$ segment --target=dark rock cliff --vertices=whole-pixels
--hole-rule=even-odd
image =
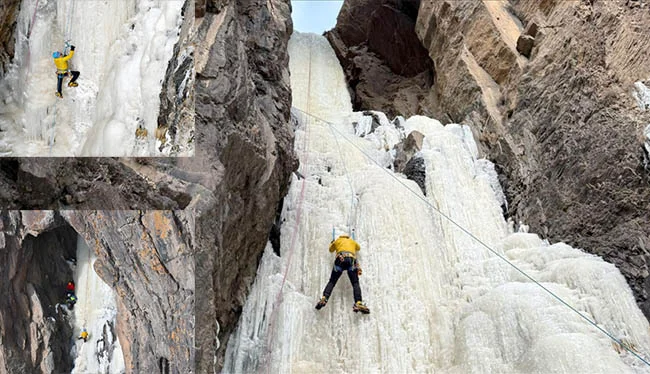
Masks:
[[[4,0],[0,5],[0,78],[5,75],[6,70],[14,55],[15,45],[15,34],[16,22],[18,15],[20,3],[20,0]]]
[[[0,161],[0,206],[11,209],[144,209],[183,209],[187,204],[187,199],[173,191],[173,182],[168,180],[153,181],[145,175],[134,170],[130,165],[140,166],[135,162],[126,163],[117,159],[97,158],[3,158]],[[141,163],[149,163],[143,159]]]
[[[418,113],[430,113],[436,99],[429,93],[435,79],[435,69],[426,49],[422,46],[415,32],[415,24],[420,0],[362,0],[344,2],[338,17],[336,28],[325,34],[340,60],[349,82],[354,110],[379,108],[390,115],[412,115]]]
[[[0,283],[3,297],[0,303],[0,373],[53,373],[69,372],[72,367],[72,359],[69,355],[69,343],[73,333],[64,312],[55,305],[63,299],[63,287],[72,277],[72,272],[67,260],[75,256],[77,235],[61,217],[50,213],[13,212],[1,211],[0,216]]]
[[[643,311],[650,317],[650,285],[648,267],[650,179],[643,167],[643,129],[650,121],[650,112],[642,109],[632,98],[633,82],[649,78],[650,34],[643,26],[650,23],[650,6],[643,1],[544,1],[522,0],[476,1],[426,1],[420,5],[414,28],[395,30],[407,36],[414,32],[435,65],[435,79],[428,92],[410,96],[410,101],[423,103],[416,111],[402,110],[393,102],[409,78],[398,79],[381,94],[369,94],[359,82],[359,76],[369,81],[377,64],[390,65],[390,59],[366,50],[354,59],[380,60],[372,65],[357,64],[354,69],[345,69],[351,87],[355,92],[357,109],[372,109],[407,115],[415,113],[431,115],[444,121],[470,124],[480,144],[482,153],[495,162],[502,173],[502,183],[510,201],[510,216],[531,225],[531,229],[554,241],[564,241],[602,256],[619,267],[629,282]],[[394,1],[386,0],[370,3],[364,0],[346,0],[330,40],[345,68],[351,62],[344,49],[349,45],[369,45],[374,29],[366,22],[357,22],[358,31],[349,27],[356,19],[349,9],[359,14],[373,14],[379,6],[394,6]],[[427,103],[420,98],[428,96],[432,99]],[[351,34],[365,36],[353,40]]]
[[[202,209],[197,221],[198,246],[202,250],[197,256],[197,279],[203,279],[197,286],[197,372],[212,372],[221,368],[228,336],[235,326],[266,242],[281,198],[286,194],[290,174],[297,166],[293,150],[293,131],[289,126],[291,98],[289,84],[287,44],[292,30],[289,0],[233,0],[229,1],[207,1],[205,17],[197,19],[199,40],[205,41],[198,49],[196,57],[197,65],[196,109],[197,127],[204,130],[198,138],[197,151],[206,150],[200,162],[195,165],[196,170],[212,170],[215,175],[215,197]],[[219,358],[214,368],[215,354]]]
[[[194,118],[194,89],[195,85],[194,52],[193,38],[195,5],[192,1],[186,1],[182,9],[182,14],[191,20],[182,25],[178,41],[174,47],[173,55],[168,65],[160,96],[161,101],[156,138],[161,141],[160,149],[167,152],[170,156],[193,154],[195,125]]]

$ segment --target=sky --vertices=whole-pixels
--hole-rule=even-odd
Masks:
[[[344,1],[332,0],[291,0],[293,10],[292,17],[294,24],[294,30],[302,32],[311,32],[320,34],[331,29],[335,26],[338,13]]]

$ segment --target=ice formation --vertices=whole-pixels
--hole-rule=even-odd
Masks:
[[[318,35],[294,33],[289,46],[294,112],[299,119],[295,145],[301,161],[299,173],[304,179],[294,176],[282,209],[281,258],[268,245],[237,328],[228,343],[223,373],[277,372],[286,373],[550,373],[623,373],[650,372],[649,367],[535,284],[434,210],[438,209],[643,357],[650,352],[649,326],[619,270],[602,259],[562,243],[549,244],[534,234],[514,233],[504,219],[495,187],[493,164],[480,159],[469,127],[453,124],[445,126],[433,119],[416,116],[395,127],[386,120],[371,133],[358,127],[370,120],[352,111],[343,73],[326,39]],[[328,280],[334,258],[327,250],[333,227],[344,227],[350,222],[355,228],[364,272],[360,279],[364,299],[371,310],[371,315],[354,315],[351,285],[343,275],[325,308],[317,312],[314,307]],[[414,182],[386,170],[394,143],[415,129],[425,135],[422,153],[426,166],[426,198]]]
[[[117,312],[116,297],[113,291],[96,273],[93,267],[96,257],[94,253],[80,236],[77,245],[77,265],[75,273],[76,294],[78,301],[74,308],[73,329],[75,336],[75,343],[71,353],[74,359],[74,367],[72,373],[83,374],[89,373],[100,374],[118,374],[125,373],[125,365],[122,350],[116,332],[116,318]],[[76,339],[85,327],[89,335],[87,341]]]
[[[14,63],[0,84],[0,155],[21,156],[159,156],[154,138],[160,101],[159,97],[168,62],[172,56],[182,22],[181,11],[183,0],[131,0],[107,1],[56,0],[22,0],[17,27],[17,39]],[[76,46],[75,54],[69,62],[70,69],[80,71],[79,87],[68,88],[64,79],[63,99],[56,98],[56,70],[52,57],[53,50],[63,51],[66,39]],[[139,126],[146,129],[149,134],[148,138],[136,138],[135,133]]]

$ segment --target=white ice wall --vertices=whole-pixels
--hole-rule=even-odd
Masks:
[[[623,339],[641,352],[650,352],[649,326],[619,271],[601,259],[561,243],[550,245],[533,234],[512,233],[505,222],[491,180],[495,176],[486,160],[477,160],[476,145],[467,126],[445,125],[426,117],[411,117],[400,131],[385,123],[372,134],[355,138],[352,122],[363,120],[341,101],[347,94],[341,69],[324,37],[294,33],[290,44],[291,65],[294,106],[331,121],[339,134],[323,122],[299,114],[301,125],[296,132],[296,149],[301,161],[300,172],[306,179],[293,178],[282,212],[281,258],[267,247],[237,329],[228,343],[224,372],[342,373],[435,372],[457,373],[602,372],[650,372],[644,363],[624,351],[620,355],[607,337],[438,214],[433,207],[443,212],[618,338]],[[364,273],[360,278],[363,297],[371,310],[371,315],[357,315],[352,312],[352,290],[346,275],[342,275],[327,306],[319,311],[313,309],[331,273],[333,258],[328,252],[332,226],[344,226],[350,217],[356,227]],[[413,181],[388,173],[357,150],[354,144],[383,166],[390,161],[393,139],[405,136],[414,129],[426,135],[421,155],[426,162],[426,198]],[[309,71],[320,79],[319,84],[308,84]]]
[[[80,236],[77,245],[77,264],[75,275],[76,294],[78,301],[74,308],[73,329],[76,338],[85,327],[89,335],[87,342],[80,340],[75,340],[75,345],[71,353],[74,358],[74,364],[73,373],[82,374],[118,374],[125,373],[125,367],[123,353],[115,329],[117,312],[116,297],[113,291],[96,273],[93,266],[97,257]]]

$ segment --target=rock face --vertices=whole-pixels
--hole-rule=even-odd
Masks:
[[[197,152],[203,152],[193,171],[210,170],[216,171],[214,200],[206,201],[197,220],[197,248],[202,249],[197,255],[197,279],[202,279],[197,291],[197,372],[212,372],[221,368],[228,336],[235,326],[268,238],[280,200],[286,193],[290,174],[297,166],[293,152],[293,131],[289,126],[291,101],[289,79],[287,45],[292,29],[289,0],[234,0],[230,1],[207,1],[205,18],[198,19],[198,39],[205,41],[198,49],[197,60],[196,112],[197,128],[204,132],[198,140]],[[214,368],[215,354],[218,358]]]
[[[523,55],[528,58],[530,58],[535,39],[531,36],[529,35],[521,34],[517,40],[517,42],[516,47],[518,52],[519,52]]]
[[[153,182],[146,175],[142,175],[118,160],[105,158],[100,159],[86,158],[4,158],[0,160],[0,206],[12,209],[91,209],[96,208],[111,209],[151,208],[156,209],[181,209],[187,205],[187,199],[170,190],[170,181]]]
[[[3,297],[0,303],[0,373],[48,373],[71,372],[72,360],[69,354],[69,344],[73,333],[64,311],[55,305],[63,299],[64,286],[72,277],[72,272],[67,260],[75,256],[77,235],[61,217],[46,213],[36,213],[13,211],[1,211],[0,216],[0,283]]]
[[[412,157],[406,164],[403,171],[407,178],[416,182],[420,188],[424,195],[426,195],[426,189],[425,185],[426,177],[426,168],[425,163],[423,158],[419,157]]]
[[[423,1],[417,14],[416,33],[436,66],[436,78],[429,94],[436,98],[431,105],[418,111],[445,121],[470,124],[480,144],[481,152],[496,163],[497,169],[503,172],[503,184],[510,203],[510,216],[531,225],[531,229],[555,241],[561,240],[593,252],[616,264],[628,280],[642,309],[650,317],[650,283],[647,264],[650,233],[648,203],[650,196],[648,173],[643,170],[643,129],[650,121],[650,113],[635,103],[632,95],[634,82],[650,78],[650,39],[646,25],[650,23],[650,12],[647,6],[628,1],[539,1],[535,0],[461,1]],[[390,101],[400,91],[388,85],[385,95],[367,101],[365,109],[393,111]],[[357,65],[357,71],[346,70],[350,85],[360,95],[358,77],[373,71],[374,66]],[[529,60],[517,51],[517,42],[522,33],[534,38]],[[346,0],[344,8],[370,13],[375,9],[363,0]],[[348,27],[343,9],[333,34],[344,32]],[[349,65],[349,57],[339,54],[343,66]],[[368,37],[354,42],[363,46]],[[337,40],[329,39],[337,49]],[[358,33],[366,36],[368,28]],[[408,82],[405,78],[395,86]]]
[[[411,131],[404,141],[399,143],[396,147],[396,154],[394,164],[394,170],[397,172],[404,172],[407,163],[412,159],[414,155],[422,149],[424,135],[415,129],[414,131]]]
[[[190,21],[184,23],[181,28],[179,40],[174,47],[173,55],[168,65],[160,96],[161,103],[156,136],[162,143],[160,147],[163,152],[166,147],[170,148],[166,153],[172,156],[192,154],[194,146],[195,123],[194,118],[195,109],[194,104],[194,94],[195,80],[193,35],[194,25],[194,2],[186,1],[182,9],[182,13]],[[175,144],[171,147],[168,144]]]
[[[429,92],[435,78],[435,71],[431,60],[419,41],[415,32],[415,22],[420,0],[359,0],[361,1],[345,1],[337,20],[337,27],[326,34],[342,64],[350,85],[354,110],[380,109],[391,115],[401,114],[408,115],[423,112],[429,112],[429,107],[435,105],[435,100]]]
[[[14,55],[15,45],[15,28],[20,4],[20,0],[4,0],[0,6],[0,79],[4,74],[8,66]]]

